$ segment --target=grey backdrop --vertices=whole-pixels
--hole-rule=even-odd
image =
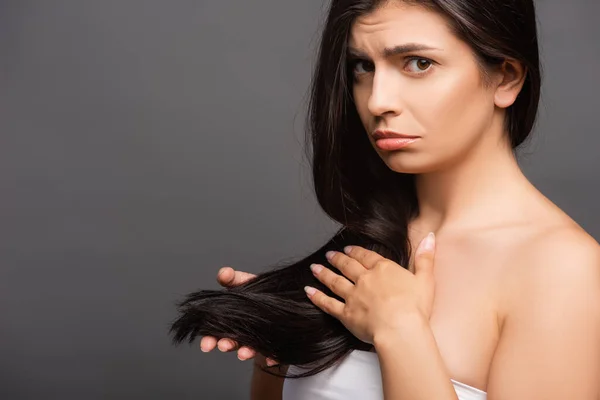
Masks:
[[[175,317],[174,300],[196,288],[217,288],[215,273],[223,264],[254,272],[280,261],[300,257],[325,241],[337,228],[316,205],[301,148],[306,95],[319,25],[325,8],[321,1],[157,0],[1,0],[0,9],[0,399],[248,399],[251,361],[239,362],[234,353],[202,353],[197,346],[171,347],[166,326]],[[599,96],[598,73],[600,69],[599,23],[600,3],[596,0],[546,0],[538,1],[542,60],[546,70],[537,135],[522,166],[532,181],[595,237],[600,238]]]

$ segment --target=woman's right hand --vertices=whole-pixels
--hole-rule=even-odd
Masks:
[[[203,336],[200,343],[201,350],[204,352],[212,351],[217,346],[221,352],[228,352],[237,349],[238,358],[241,360],[246,360],[255,357],[256,353],[253,349],[247,346],[238,347],[238,343],[232,339],[224,338],[218,339],[212,336]],[[217,277],[217,280],[219,284],[225,287],[231,287],[239,285],[256,276],[253,274],[241,271],[236,271],[230,267],[224,267],[219,270]],[[278,363],[270,358],[266,358],[266,362],[268,366],[278,365]]]

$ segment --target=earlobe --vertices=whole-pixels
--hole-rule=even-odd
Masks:
[[[496,89],[494,100],[496,105],[501,108],[507,108],[513,104],[522,88],[527,74],[527,68],[519,62],[515,60],[505,60],[502,65],[501,70],[501,81]]]

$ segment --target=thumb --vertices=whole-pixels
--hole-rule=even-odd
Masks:
[[[420,243],[416,251],[415,256],[415,275],[432,275],[433,271],[434,262],[435,246],[435,236],[433,232],[430,232]]]
[[[256,276],[256,275],[249,273],[241,271],[237,271],[227,265],[219,270],[217,280],[221,286],[228,287],[232,287],[237,286],[243,283]]]

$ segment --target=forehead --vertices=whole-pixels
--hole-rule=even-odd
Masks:
[[[352,26],[348,43],[350,47],[368,50],[408,42],[422,43],[437,47],[449,46],[458,39],[452,33],[446,20],[438,13],[422,6],[405,4],[399,1],[389,1],[368,14],[362,15],[355,20]]]

